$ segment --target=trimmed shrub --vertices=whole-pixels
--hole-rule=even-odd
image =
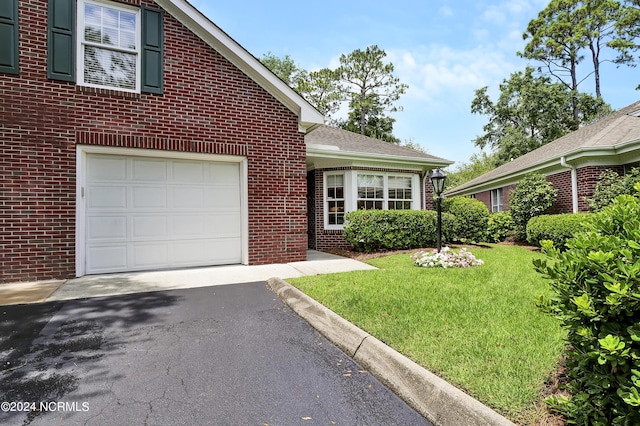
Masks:
[[[487,228],[487,242],[501,242],[510,239],[516,239],[516,235],[515,224],[511,215],[511,211],[505,211],[497,212],[489,214]]]
[[[519,240],[526,240],[526,225],[531,218],[542,214],[554,204],[557,194],[557,190],[548,182],[543,174],[535,173],[527,175],[516,184],[516,189],[511,192],[509,196],[509,209],[516,227],[516,230]]]
[[[487,225],[489,213],[485,204],[478,200],[472,198],[460,197],[445,199],[442,206],[443,212],[447,212],[453,214],[457,220],[456,234],[454,236],[455,241],[468,242],[474,242],[478,243],[486,240]]]
[[[561,250],[565,249],[567,240],[572,237],[583,229],[583,222],[590,219],[591,214],[587,213],[578,213],[574,214],[543,215],[532,218],[528,223],[526,228],[527,240],[531,245],[540,246],[541,241],[545,240],[549,240],[553,242],[555,247]]]
[[[601,174],[594,190],[593,198],[587,200],[590,211],[599,211],[605,206],[610,204],[618,195],[627,194],[634,194],[634,185],[640,181],[640,169],[634,168],[623,177],[616,172],[609,169],[604,170]]]
[[[344,236],[347,242],[353,245],[356,251],[370,252],[380,250],[408,249],[435,246],[437,241],[437,215],[436,211],[416,210],[361,210],[347,213],[345,217],[347,222],[344,228]],[[449,213],[442,213],[442,244],[452,241],[456,226],[456,218]]]
[[[593,214],[584,231],[567,241],[567,250],[561,252],[548,241],[542,242],[543,252],[548,258],[533,260],[536,270],[550,280],[552,294],[550,298],[540,297],[539,306],[559,319],[567,332],[567,387],[571,396],[553,395],[547,401],[552,409],[564,415],[570,424],[587,425],[640,425],[640,300],[640,198],[621,194],[612,204]],[[635,190],[640,191],[640,183]]]

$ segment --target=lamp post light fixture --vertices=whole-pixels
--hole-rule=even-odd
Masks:
[[[435,169],[430,176],[430,180],[432,184],[435,195],[437,208],[437,252],[440,253],[442,245],[441,246],[442,236],[442,231],[441,227],[442,221],[442,212],[441,210],[442,194],[444,190],[446,175],[439,169]]]

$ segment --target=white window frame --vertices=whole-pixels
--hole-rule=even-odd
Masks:
[[[498,188],[490,191],[491,205],[491,212],[499,212],[504,210],[504,199],[503,188]]]
[[[327,171],[323,173],[323,194],[324,230],[340,230],[344,229],[344,225],[329,225],[328,204],[327,177],[331,175],[342,174],[344,177],[344,193],[345,213],[357,210],[358,192],[358,175],[383,175],[384,191],[383,210],[387,210],[389,200],[388,193],[389,188],[388,181],[388,177],[407,177],[411,178],[411,210],[420,210],[421,203],[420,180],[418,173],[403,173],[356,170],[349,171]],[[404,201],[397,199],[391,199],[391,201]]]
[[[139,7],[113,2],[106,0],[78,0],[77,9],[77,33],[76,42],[77,84],[83,86],[119,91],[134,93],[140,93],[141,87],[141,68],[142,45],[141,41],[142,33],[141,10]],[[106,47],[101,44],[84,41],[85,17],[85,4],[90,4],[110,8],[135,14],[136,18],[135,51],[128,49],[117,47]],[[84,74],[85,68],[85,60],[84,58],[85,46],[91,46],[136,55],[136,80],[134,89],[103,85],[86,82]]]
[[[343,229],[345,224],[330,224],[329,221],[330,214],[329,205],[331,201],[336,201],[343,200],[344,212],[346,215],[348,202],[348,197],[347,174],[343,171],[338,171],[334,172],[325,172],[323,178],[323,200],[324,222],[324,229]],[[343,198],[340,199],[336,198],[329,199],[328,195],[328,182],[330,176],[343,176]]]

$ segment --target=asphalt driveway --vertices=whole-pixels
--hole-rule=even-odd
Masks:
[[[198,288],[39,304],[0,307],[0,402],[4,402],[0,416],[1,423],[42,425],[61,424],[121,425],[126,424],[183,425],[429,425],[427,421],[285,306],[262,282]]]

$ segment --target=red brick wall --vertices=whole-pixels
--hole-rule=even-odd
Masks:
[[[584,212],[589,211],[589,207],[585,198],[591,198],[593,194],[601,173],[606,169],[610,169],[622,176],[624,173],[624,166],[620,165],[621,166],[590,166],[577,169],[578,185],[578,195],[579,211]]]
[[[480,201],[484,203],[487,207],[490,213],[491,211],[491,200],[490,191],[484,191],[479,193],[475,194],[475,198]]]
[[[164,95],[129,94],[78,87],[73,83],[47,80],[47,1],[19,1],[20,54],[20,75],[0,74],[0,282],[72,277],[75,273],[76,144],[80,143],[191,152],[244,155],[248,157],[249,237],[249,263],[254,264],[304,260],[307,246],[305,158],[304,136],[297,131],[297,117],[270,95],[177,21],[165,13],[165,44]],[[157,7],[151,0],[142,0],[142,4]]]
[[[555,202],[552,207],[548,211],[549,214],[553,214],[572,213],[573,211],[571,171],[568,168],[567,170],[556,174],[550,175],[546,177],[547,181],[550,182],[557,191],[557,197]]]

